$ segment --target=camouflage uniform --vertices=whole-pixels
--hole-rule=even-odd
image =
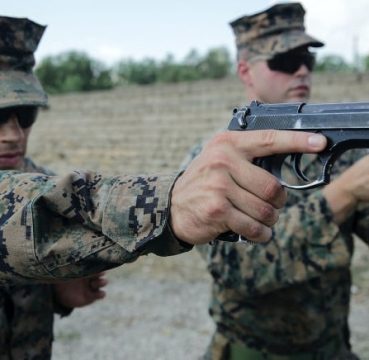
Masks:
[[[0,359],[49,359],[51,355],[53,317],[54,311],[65,316],[72,310],[61,307],[54,297],[52,285],[40,284],[19,284],[30,282],[29,278],[38,279],[50,279],[86,275],[133,260],[142,254],[154,252],[164,256],[188,250],[190,246],[178,242],[166,227],[168,212],[168,194],[176,175],[163,177],[161,184],[158,177],[118,177],[106,179],[97,174],[71,174],[61,180],[26,159],[23,168],[16,172],[0,171],[0,177],[5,180],[0,183],[1,200],[0,211],[0,284]],[[0,109],[28,105],[43,106],[47,104],[47,97],[36,77],[31,73],[34,62],[33,54],[45,28],[27,19],[0,17]],[[21,171],[29,174],[20,175]],[[13,179],[11,173],[17,174]]]
[[[51,358],[51,354],[53,335],[53,322],[54,312],[64,316],[70,313],[72,309],[67,309],[61,306],[54,297],[53,286],[46,284],[32,284],[30,285],[15,285],[1,286],[0,291],[0,360],[21,359],[41,359],[46,360]],[[21,171],[27,172],[50,173],[46,169],[36,166],[30,159],[25,159],[24,164]]]
[[[4,360],[17,359],[51,359],[51,351],[54,308],[52,285],[38,284],[31,285],[5,285],[0,288],[0,359]],[[28,69],[32,69],[34,63],[33,52],[36,48],[43,31],[43,27],[25,20],[5,17],[0,17],[0,24],[0,85],[0,108],[21,105],[45,105],[47,100],[46,96],[37,80]],[[21,171],[37,172],[37,173],[46,171],[36,167],[31,161],[26,159]],[[26,94],[27,99],[23,99],[23,94]]]
[[[1,199],[0,216],[0,250],[2,254],[0,261],[0,282],[28,282],[32,279],[49,280],[80,277],[92,274],[136,260],[139,256],[152,253],[162,256],[177,254],[189,250],[191,246],[178,241],[172,234],[168,224],[169,209],[168,205],[169,193],[177,175],[145,176],[123,176],[105,177],[99,173],[76,171],[61,177],[52,177],[41,174],[33,175],[7,171],[1,171],[0,176],[0,195]]]
[[[216,325],[216,330],[204,359],[219,360],[258,359],[289,360],[312,360],[355,359],[355,355],[350,352],[348,320],[351,280],[350,268],[353,249],[353,234],[358,234],[369,243],[368,221],[369,217],[368,207],[360,208],[340,227],[335,224],[329,207],[320,190],[289,191],[287,206],[281,210],[279,220],[273,228],[273,237],[268,243],[261,245],[236,244],[219,241],[212,246],[197,247],[208,262],[208,269],[213,279],[212,296],[209,312]],[[243,17],[231,23],[235,33],[238,50],[247,49],[247,60],[270,59],[275,55],[303,46],[321,46],[322,43],[306,34],[303,25],[304,10],[300,4],[280,4],[256,15]],[[340,174],[363,155],[363,151],[351,151],[340,158],[334,166],[334,174]],[[314,155],[304,165],[304,172],[310,178],[315,178],[321,165]],[[284,178],[292,176],[292,169],[288,166]],[[198,147],[193,153],[199,153]]]

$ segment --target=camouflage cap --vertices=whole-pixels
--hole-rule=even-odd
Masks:
[[[261,12],[248,16],[241,17],[230,23],[236,38],[236,45],[238,50],[247,49],[249,59],[256,58],[269,59],[278,54],[303,46],[321,47],[325,44],[305,33],[304,20],[305,11],[300,3],[279,3]]]
[[[0,16],[0,108],[23,105],[28,105],[45,106],[47,103],[47,96],[36,76],[34,75],[32,70],[35,63],[34,53],[43,34],[45,27],[25,18],[17,18]]]

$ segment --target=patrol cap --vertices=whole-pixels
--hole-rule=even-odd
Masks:
[[[0,16],[0,108],[23,105],[45,106],[47,103],[47,96],[36,76],[34,75],[32,70],[35,64],[34,53],[46,27],[38,24],[26,18],[17,18]]]
[[[236,45],[238,50],[247,49],[249,59],[256,58],[265,59],[269,59],[278,54],[303,46],[321,47],[325,44],[305,33],[304,20],[305,11],[300,3],[279,3],[261,12],[248,16],[244,16],[235,20],[230,23],[236,38]]]

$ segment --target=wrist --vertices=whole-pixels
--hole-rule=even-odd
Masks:
[[[73,311],[73,307],[71,307],[66,305],[61,301],[59,293],[57,287],[58,286],[57,284],[53,284],[52,287],[52,293],[53,305],[54,313],[56,313],[60,315],[62,317],[67,316]]]

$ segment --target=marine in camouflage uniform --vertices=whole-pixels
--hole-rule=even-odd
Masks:
[[[47,359],[51,357],[51,351],[54,308],[53,286],[34,283],[33,285],[12,285],[0,287],[0,359]],[[16,106],[23,105],[23,101],[14,97],[10,98],[6,95],[9,94],[12,78],[16,73],[9,69],[17,68],[15,81],[23,77],[30,93],[36,93],[32,100],[32,105],[46,105],[47,99],[40,85],[33,78],[31,74],[25,72],[25,68],[32,68],[34,63],[33,52],[37,46],[39,40],[42,35],[43,29],[35,24],[16,19],[5,17],[0,17],[0,59],[1,81],[6,81],[0,87],[2,97],[1,110],[10,106]],[[46,172],[46,170],[36,167],[29,159],[24,159],[23,165],[17,165],[20,171],[35,172]],[[25,50],[24,40],[34,38],[33,43],[27,43],[27,55],[19,53],[21,49]],[[26,32],[24,26],[29,27]],[[33,84],[38,84],[35,89]],[[2,122],[8,120],[4,118]]]
[[[353,234],[357,234],[369,243],[368,221],[369,212],[367,207],[359,210],[340,228],[332,219],[332,214],[321,191],[311,190],[308,191],[290,191],[286,208],[282,211],[271,241],[266,244],[254,246],[221,242],[215,242],[214,246],[200,249],[208,262],[208,269],[213,278],[212,297],[209,311],[216,324],[216,332],[209,347],[206,359],[218,360],[231,359],[356,359],[350,352],[348,322],[351,281],[350,267],[354,245]],[[359,151],[346,153],[335,165],[333,170],[336,175],[341,173],[357,160]],[[306,164],[305,173],[313,178],[322,167],[316,158]],[[293,171],[290,167],[291,177]]]
[[[46,105],[47,97],[38,81],[32,74],[32,68],[34,64],[33,54],[45,28],[26,19],[0,17],[0,72],[1,78],[0,89],[1,93],[0,118],[0,169],[16,169],[23,172],[53,174],[44,168],[36,166],[30,159],[24,158],[29,134],[33,123],[37,115],[37,107]],[[21,285],[4,285],[0,287],[0,359],[4,360],[17,359],[49,359],[51,355],[51,348],[53,336],[53,321],[54,313],[65,315],[69,314],[74,306],[84,306],[100,298],[100,285],[106,281],[101,278],[102,274],[98,274],[93,277],[55,285],[43,284]],[[79,291],[72,293],[70,286],[79,286]]]
[[[45,360],[51,358],[51,353],[53,337],[53,329],[54,313],[64,316],[69,314],[72,310],[61,305],[58,301],[52,285],[48,284],[27,284],[23,285],[5,285],[0,288],[0,360],[21,359],[41,359]],[[50,173],[47,169],[37,166],[29,159],[25,158],[24,163],[20,170],[25,172]]]
[[[209,312],[216,325],[216,330],[205,356],[207,360],[269,359],[278,360],[313,360],[354,359],[358,358],[350,351],[348,322],[351,280],[350,268],[354,246],[353,235],[357,233],[364,241],[369,242],[369,213],[367,204],[361,204],[339,227],[322,190],[290,191],[287,205],[281,212],[278,222],[273,228],[273,237],[268,243],[260,245],[235,244],[218,241],[212,246],[198,247],[208,263],[208,269],[213,279],[211,300]],[[239,52],[244,51],[250,62],[263,61],[302,46],[322,46],[320,42],[305,33],[303,25],[304,10],[300,4],[278,4],[256,15],[243,17],[231,23]],[[364,155],[363,151],[351,151],[340,158],[334,166],[334,173],[337,177]],[[316,156],[305,160],[303,172],[310,178],[317,178],[321,165]],[[284,178],[292,184],[291,178],[295,178],[292,167],[287,166]],[[196,148],[194,156],[200,151]]]

